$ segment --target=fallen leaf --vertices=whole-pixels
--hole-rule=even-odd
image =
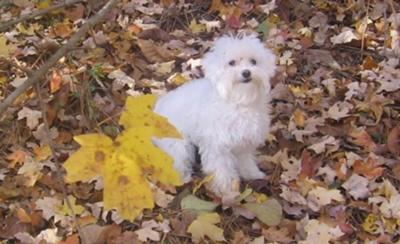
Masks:
[[[368,197],[370,193],[369,188],[368,190],[369,181],[368,179],[357,174],[353,173],[351,177],[346,181],[342,184],[342,187],[347,190],[348,193],[357,200],[358,199],[362,199]]]
[[[0,57],[2,56],[6,58],[9,58],[10,55],[15,49],[17,47],[12,44],[7,44],[7,39],[3,36],[5,35],[0,35]]]
[[[182,210],[188,210],[203,211],[207,211],[209,212],[214,211],[219,204],[218,204],[200,199],[193,195],[189,195],[185,197],[184,197],[181,202],[181,206]]]
[[[343,118],[350,116],[349,112],[352,107],[353,106],[349,103],[345,102],[338,102],[329,108],[326,114],[327,117],[333,119],[337,121]]]
[[[326,151],[327,147],[327,145],[336,146],[337,146],[339,142],[333,137],[327,135],[322,138],[321,141],[310,146],[308,148],[312,150],[318,154],[322,153],[322,152]]]
[[[344,234],[340,229],[339,226],[334,227],[336,228],[331,227],[324,223],[314,219],[308,221],[304,228],[307,234],[307,238],[304,240],[298,242],[298,243],[303,244],[315,243],[324,244],[329,244],[330,242],[331,241],[336,240]]]
[[[350,42],[353,40],[359,40],[359,38],[355,35],[354,30],[347,27],[345,27],[340,34],[337,35],[330,38],[330,41],[334,44],[341,44]]]
[[[254,240],[248,243],[251,244],[264,244],[264,237],[263,236],[259,236],[261,237],[254,238]]]
[[[53,93],[57,92],[59,90],[62,83],[62,78],[60,74],[56,71],[53,71],[52,76],[50,82],[50,92]]]
[[[180,73],[176,73],[174,74],[170,77],[168,78],[168,82],[176,86],[179,86],[187,82],[189,80],[184,76],[182,76],[184,75]]]
[[[37,5],[35,6],[39,9],[45,9],[50,8],[48,7],[52,4],[53,0],[38,0],[35,5]]]
[[[207,236],[209,238],[213,241],[225,241],[225,239],[223,235],[223,230],[215,225],[216,224],[220,223],[220,216],[216,213],[203,213],[198,216],[197,219],[192,222],[189,226],[187,231],[192,234],[192,240],[197,243],[202,239],[203,239]]]
[[[63,14],[70,20],[74,22],[75,21],[83,18],[85,9],[85,6],[82,4],[78,3],[71,7],[64,9],[63,10]]]
[[[150,240],[158,242],[159,240],[160,242],[160,233],[154,230],[152,230],[160,225],[156,222],[157,221],[152,220],[148,221],[144,221],[141,226],[142,227],[134,232],[138,237],[139,240],[145,242]]]
[[[54,223],[56,223],[62,219],[63,219],[63,216],[62,216],[57,213],[58,209],[60,209],[62,205],[61,200],[55,198],[49,197],[44,197],[40,199],[39,199],[35,202],[36,206],[36,210],[41,210],[43,218],[47,220],[50,220],[50,218],[54,217]]]
[[[189,29],[190,29],[192,33],[198,33],[206,31],[206,25],[204,24],[199,23],[195,20],[197,19],[192,19],[191,23],[190,21]]]
[[[400,194],[395,194],[397,195],[393,195],[387,200],[386,198],[379,207],[379,209],[385,218],[398,219],[400,218],[400,207],[399,203],[400,199]]]
[[[23,175],[24,177],[23,185],[28,186],[30,187],[35,185],[36,182],[41,178],[43,174],[41,172],[44,166],[44,164],[37,162],[31,158],[21,166],[18,171],[18,174]]]
[[[352,138],[353,143],[362,147],[367,151],[374,152],[376,151],[378,147],[372,139],[368,132],[362,129],[356,129],[352,131],[349,134]]]
[[[265,202],[260,204],[258,203],[247,203],[243,204],[243,208],[244,207],[252,212],[260,221],[269,226],[274,226],[279,224],[282,218],[282,208],[278,201],[274,199],[269,199]]]
[[[16,214],[20,222],[21,221],[23,223],[31,223],[32,219],[31,218],[26,212],[23,208],[17,208],[16,210]]]
[[[364,221],[361,226],[362,226],[363,230],[364,230],[369,233],[373,234],[377,234],[379,231],[379,225],[377,222],[378,218],[377,216],[373,214],[369,214],[364,220]]]
[[[85,209],[85,208],[80,205],[77,205],[76,203],[76,199],[74,196],[70,195],[68,197],[69,204],[68,205],[65,199],[64,201],[61,208],[56,211],[59,213],[68,216],[74,216],[74,214],[78,216],[82,214]]]
[[[27,107],[23,107],[18,113],[18,120],[20,120],[26,118],[26,121],[27,125],[31,130],[36,128],[37,127],[39,123],[39,119],[42,118],[42,113],[41,111],[33,110]]]
[[[46,146],[38,147],[40,146],[36,147],[33,148],[33,152],[35,156],[35,159],[40,162],[41,161],[43,161],[49,158],[52,154],[52,153],[51,149],[49,145],[44,145]]]
[[[70,235],[64,240],[66,241],[62,241],[56,243],[58,244],[80,244],[80,242],[78,234],[72,234],[74,235]]]
[[[150,40],[146,40],[140,39],[138,41],[138,45],[143,54],[148,61],[152,63],[162,62],[171,61],[174,57],[173,53],[164,47],[157,44]]]
[[[54,24],[53,29],[52,29],[55,35],[62,38],[66,38],[70,36],[72,34],[73,30],[70,22],[68,21],[64,21],[66,22],[61,22]]]
[[[240,28],[242,24],[240,20],[237,16],[232,15],[230,16],[226,19],[226,21],[227,25],[231,28],[235,29],[239,29]]]
[[[135,85],[135,80],[123,72],[122,70],[118,69],[109,73],[107,77],[114,80],[112,85],[112,89],[115,91],[121,90],[126,84],[129,88],[133,88]]]
[[[371,180],[375,179],[383,174],[384,168],[378,166],[378,162],[374,159],[370,157],[369,157],[365,163],[363,160],[356,160],[353,165],[353,172],[364,176],[368,179]]]
[[[305,123],[305,121],[306,117],[304,112],[298,109],[296,109],[293,113],[293,120],[295,121],[296,125],[300,127],[304,127]]]
[[[267,229],[262,228],[262,233],[266,240],[268,241],[282,243],[290,243],[295,240],[291,237],[291,235],[289,231],[286,227],[279,228],[279,227],[272,226]]]
[[[15,150],[14,152],[8,155],[7,155],[6,159],[10,161],[10,165],[7,167],[12,168],[14,168],[17,164],[21,164],[25,162],[25,158],[26,159],[28,155],[25,151],[19,150]]]
[[[157,187],[154,191],[153,189],[153,194],[154,200],[157,206],[164,208],[167,208],[170,203],[171,203],[175,196],[168,194],[159,188]]]
[[[333,200],[339,202],[344,202],[345,200],[343,196],[341,194],[339,190],[335,189],[327,189],[323,187],[317,186],[317,187],[308,192],[307,201],[308,199],[308,205],[312,210],[316,212],[320,210],[321,208],[322,207],[332,203]]]
[[[180,137],[178,131],[168,123],[167,119],[156,114],[152,110],[156,97],[152,95],[129,97],[126,102],[125,110],[121,116],[120,123],[126,129],[114,141],[107,137],[99,134],[90,134],[73,137],[82,146],[79,150],[70,156],[63,166],[67,169],[66,182],[88,181],[102,175],[104,182],[104,206],[105,210],[117,209],[119,216],[125,219],[132,220],[140,214],[143,209],[154,207],[153,194],[148,181],[159,182],[166,185],[176,186],[181,184],[180,177],[173,167],[172,160],[165,152],[154,146],[151,140],[152,137]]]
[[[395,126],[397,127],[392,128],[389,133],[387,139],[387,146],[390,152],[395,155],[399,156],[400,154],[400,126]]]

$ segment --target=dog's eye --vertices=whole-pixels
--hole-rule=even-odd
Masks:
[[[256,65],[257,63],[258,62],[254,59],[250,59],[250,63],[253,65]]]
[[[231,60],[231,62],[230,60],[228,64],[231,66],[234,66],[235,64],[235,60]]]

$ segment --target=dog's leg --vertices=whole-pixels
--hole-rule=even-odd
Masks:
[[[242,178],[246,180],[250,180],[261,179],[265,177],[265,173],[264,173],[258,168],[257,163],[255,159],[255,156],[251,153],[242,153],[238,155],[238,163],[237,165],[239,173]]]
[[[212,150],[214,151],[203,152],[201,153],[202,163],[202,170],[205,174],[210,175],[214,175],[211,184],[211,190],[215,193],[221,196],[230,194],[230,193],[239,191],[240,179],[237,171],[235,166],[236,162],[236,159],[232,153],[226,152],[222,152],[218,150]]]
[[[190,182],[193,170],[192,169],[192,165],[195,160],[195,150],[194,146],[189,143],[188,141],[184,140],[167,138],[159,139],[154,138],[153,143],[168,154],[174,159],[174,166],[176,170],[180,173],[181,178],[184,183]]]

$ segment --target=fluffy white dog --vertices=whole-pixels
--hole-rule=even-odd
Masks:
[[[235,37],[225,36],[217,40],[213,48],[205,56],[202,62],[205,78],[192,81],[163,96],[157,101],[154,111],[159,114],[168,118],[170,122],[180,131],[184,138],[183,140],[164,138],[155,140],[156,145],[173,157],[175,168],[180,172],[182,179],[186,182],[191,179],[192,165],[195,160],[195,146],[197,146],[201,157],[202,171],[207,174],[213,174],[211,189],[217,194],[221,196],[237,191],[240,178],[250,180],[263,178],[265,174],[259,170],[255,158],[255,152],[257,147],[263,144],[269,130],[270,120],[268,105],[270,98],[270,78],[275,74],[275,57],[271,51],[265,48],[261,42],[253,35]]]

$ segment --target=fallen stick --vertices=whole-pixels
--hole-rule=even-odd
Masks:
[[[38,16],[46,14],[52,11],[60,8],[69,6],[79,2],[81,2],[84,0],[65,0],[64,2],[51,6],[45,9],[39,10],[36,11],[29,14],[23,15],[15,19],[9,21],[2,24],[0,24],[0,32],[6,31],[9,27],[29,19],[34,18]]]
[[[65,45],[58,49],[56,53],[51,56],[39,69],[31,73],[26,81],[18,87],[8,96],[0,103],[0,115],[23,93],[34,84],[40,80],[48,71],[51,67],[55,65],[60,58],[61,58],[73,48],[87,32],[91,27],[95,25],[103,19],[106,13],[108,13],[115,4],[117,0],[109,0],[105,6],[94,16],[84,23],[80,29],[71,37]]]

